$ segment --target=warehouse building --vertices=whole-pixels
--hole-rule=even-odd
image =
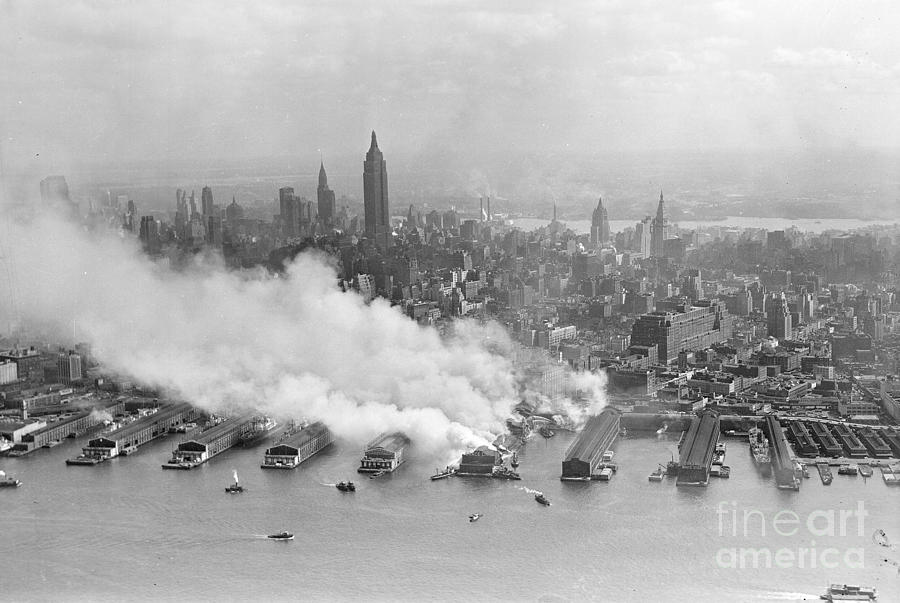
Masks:
[[[398,466],[404,462],[404,453],[410,442],[409,438],[401,432],[396,432],[389,434],[381,434],[367,445],[358,472],[363,473],[393,472]]]
[[[561,479],[568,481],[589,481],[600,473],[604,453],[612,446],[620,430],[620,412],[612,408],[606,408],[599,414],[588,420],[581,432],[568,450],[562,464],[562,472]]]
[[[713,459],[720,432],[720,422],[718,413],[711,410],[705,410],[693,419],[689,428],[679,447],[680,454],[677,485],[707,486],[709,479],[709,472]]]
[[[288,434],[280,441],[265,451],[264,461],[261,467],[265,469],[293,469],[333,443],[334,439],[329,429],[322,422],[316,422],[297,432]]]

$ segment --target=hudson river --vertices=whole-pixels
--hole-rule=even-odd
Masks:
[[[708,488],[675,488],[674,479],[652,484],[646,476],[675,449],[675,436],[629,436],[614,445],[619,470],[611,482],[560,483],[560,463],[573,435],[562,433],[548,440],[535,435],[520,452],[520,482],[472,478],[428,479],[434,467],[415,460],[415,447],[408,450],[411,459],[394,474],[371,480],[355,473],[361,449],[339,443],[294,471],[266,471],[259,468],[265,446],[228,451],[194,471],[163,471],[160,467],[180,436],[167,436],[132,455],[92,467],[66,467],[64,459],[77,455],[84,438],[20,458],[0,458],[0,468],[25,482],[19,489],[0,489],[3,566],[1,600],[129,600],[214,601],[228,600],[665,601],[815,601],[829,582],[860,583],[878,588],[880,602],[900,601],[899,551],[876,543],[872,533],[881,529],[893,543],[900,543],[900,488],[887,488],[877,470],[871,479],[836,475],[832,486],[823,486],[814,470],[798,492],[780,491],[756,472],[744,440],[727,439],[731,479],[712,479]],[[235,469],[248,491],[235,496],[224,493]],[[341,493],[328,484],[350,478],[359,485],[356,493]],[[268,541],[264,535],[285,529],[296,533],[291,542]],[[539,506],[526,488],[543,491],[553,506]],[[855,511],[840,525],[841,509]],[[471,524],[467,515],[478,512],[484,517]]]

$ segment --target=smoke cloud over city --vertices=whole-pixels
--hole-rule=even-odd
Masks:
[[[381,431],[403,429],[413,440],[419,455],[448,461],[461,450],[488,443],[504,429],[520,390],[508,353],[513,344],[499,324],[455,321],[451,334],[441,337],[435,329],[421,327],[380,299],[366,305],[360,295],[341,292],[330,258],[310,253],[300,254],[279,277],[263,271],[228,271],[214,259],[203,258],[179,272],[144,255],[137,244],[110,231],[87,231],[46,213],[27,224],[10,224],[5,250],[13,293],[1,301],[28,323],[52,323],[52,332],[67,342],[72,336],[74,318],[77,340],[87,342],[105,370],[216,412],[255,407],[278,417],[325,421],[339,437],[361,444]],[[579,386],[600,401],[603,383],[591,378]]]

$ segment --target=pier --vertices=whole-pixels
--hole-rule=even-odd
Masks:
[[[74,465],[95,464],[120,455],[126,455],[135,451],[141,446],[157,438],[165,435],[173,428],[196,419],[201,413],[187,402],[161,407],[157,412],[143,417],[125,426],[90,440],[83,449],[83,453],[79,458],[67,460],[67,464]]]
[[[230,418],[203,432],[193,439],[182,443],[173,451],[173,457],[169,462],[162,465],[163,469],[191,469],[203,463],[240,442],[241,436],[250,430],[255,412],[246,412],[240,415]]]
[[[593,479],[599,479],[603,468],[604,454],[609,450],[619,433],[621,412],[612,408],[606,408],[600,414],[589,419],[579,435],[567,451],[565,459],[562,463],[562,472],[561,479],[565,481],[589,481]]]
[[[794,472],[794,464],[788,443],[779,421],[775,416],[769,414],[766,418],[766,431],[772,450],[772,464],[777,486],[783,489],[799,489],[799,481]]]
[[[20,443],[15,446],[13,450],[21,454],[27,453],[42,447],[50,447],[60,443],[63,439],[76,437],[81,434],[100,425],[106,416],[110,416],[124,412],[124,402],[120,400],[98,401],[96,405],[89,409],[85,409],[71,415],[61,417],[55,421],[48,420],[47,426],[36,431],[23,435]]]
[[[679,466],[676,485],[683,486],[704,486],[708,485],[711,467],[718,441],[720,429],[719,414],[711,410],[705,410],[692,420],[691,425],[679,446]]]
[[[369,473],[392,472],[404,462],[404,453],[410,442],[409,438],[401,432],[396,432],[389,434],[381,434],[367,445],[358,469],[358,473]]]
[[[288,434],[273,446],[266,450],[261,468],[268,469],[294,469],[302,463],[332,444],[334,440],[333,435],[327,427],[321,422],[316,422],[296,432]]]

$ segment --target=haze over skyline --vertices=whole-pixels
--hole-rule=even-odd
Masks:
[[[447,3],[264,3],[54,3],[7,0],[0,4],[0,31],[3,155],[7,171],[62,172],[77,163],[115,164],[126,160],[171,161],[202,158],[234,159],[323,153],[346,154],[362,147],[371,129],[378,131],[396,162],[464,155],[472,158],[539,151],[555,154],[670,149],[821,149],[897,147],[900,125],[900,49],[891,38],[900,25],[900,9],[887,1],[858,6],[835,2],[762,3],[690,2],[669,5],[643,2],[579,2],[553,7],[539,3]]]

